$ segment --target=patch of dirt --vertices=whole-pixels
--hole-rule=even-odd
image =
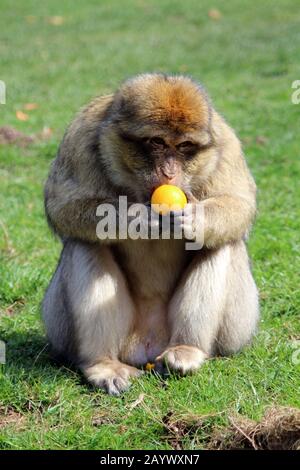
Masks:
[[[199,416],[193,415],[188,415],[180,417],[176,417],[175,413],[171,412],[164,416],[163,421],[163,425],[167,432],[165,438],[174,450],[183,450],[185,439],[193,439],[197,445],[203,445],[204,448],[214,450],[237,450],[241,449],[256,450],[300,450],[300,409],[287,407],[274,407],[268,409],[262,419],[258,422],[248,419],[240,415],[229,416],[229,427],[221,427],[216,425],[216,415]]]
[[[269,140],[266,136],[260,135],[259,135],[255,137],[250,136],[246,136],[241,139],[243,144],[246,145],[251,145],[255,144],[259,146],[265,146],[268,144]]]
[[[7,426],[12,424],[19,428],[23,425],[24,421],[24,416],[20,413],[14,410],[12,407],[8,406],[0,406],[0,429],[2,429]]]
[[[175,450],[184,450],[184,441],[189,438],[194,437],[201,429],[201,432],[208,436],[212,431],[212,419],[211,419],[214,415],[201,416],[193,415],[187,415],[179,417],[173,412],[171,411],[164,416],[162,421],[167,433],[165,437],[170,446]]]
[[[7,307],[4,310],[0,309],[0,315],[2,314],[7,316],[12,317],[18,313],[25,304],[25,299],[22,298],[15,301]]]
[[[33,135],[29,135],[25,134],[10,126],[2,126],[0,129],[0,145],[16,145],[20,147],[26,147],[31,144],[38,141],[48,140],[52,137],[53,131],[51,128],[45,126],[41,131]]]
[[[256,144],[258,145],[265,146],[269,141],[269,139],[267,137],[259,135],[259,136],[256,137]]]
[[[113,420],[110,419],[109,416],[108,416],[104,414],[98,414],[94,416],[93,417],[91,422],[92,426],[98,427],[102,426],[102,425],[113,424]]]
[[[26,135],[23,133],[12,127],[8,126],[2,126],[4,127],[0,127],[0,144],[3,145],[13,144],[17,145],[21,147],[25,147],[34,142],[34,138],[32,136]]]
[[[225,450],[236,449],[273,450],[300,450],[300,409],[285,407],[270,408],[265,414],[261,421],[257,422],[240,417],[231,417],[230,420],[231,425],[224,430],[218,430],[210,442],[208,447],[211,449]]]

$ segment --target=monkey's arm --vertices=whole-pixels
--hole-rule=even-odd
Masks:
[[[217,247],[227,243],[237,241],[247,236],[255,216],[255,204],[247,199],[237,196],[227,194],[210,198],[202,202],[204,209],[204,224],[203,228],[204,240],[204,245],[210,248]]]
[[[96,191],[92,186],[92,178],[86,178],[91,184],[90,188],[83,184],[79,184],[71,178],[64,175],[65,170],[60,165],[59,157],[54,163],[45,188],[45,208],[49,224],[56,233],[62,238],[72,238],[85,241],[107,243],[115,242],[118,240],[119,226],[128,228],[132,219],[136,219],[136,215],[132,214],[126,210],[119,210],[119,200],[117,195],[113,193],[112,188],[108,188],[108,185],[104,177],[99,174],[97,176],[97,180],[101,187]],[[107,205],[108,203],[113,210],[105,214],[105,219],[108,223],[108,227],[116,227],[116,232],[113,231],[109,234],[104,231],[97,231],[97,226],[101,219],[101,215],[97,213],[97,208],[101,205]],[[150,218],[151,206],[144,206],[146,212],[139,215],[140,223],[144,226],[144,230],[148,230],[148,227],[157,223],[157,219]],[[58,172],[56,167],[60,167]]]
[[[191,195],[189,197],[189,203],[185,208],[182,214],[178,212],[176,223],[180,226],[186,239],[195,241],[208,248],[216,248],[228,243],[240,240],[246,237],[249,231],[255,216],[255,206],[250,201],[238,196],[227,194],[211,197],[203,201],[199,201]]]
[[[200,209],[196,216],[188,219],[194,224],[194,228],[201,234],[203,244],[209,248],[218,247],[227,243],[237,241],[243,239],[248,234],[256,214],[256,186],[247,166],[242,152],[240,143],[234,133],[227,125],[222,123],[222,139],[219,147],[220,157],[219,163],[215,171],[212,175],[200,197],[196,198],[197,194],[194,195],[190,194],[189,202],[196,204],[200,204]]]
[[[89,241],[97,241],[96,226],[99,220],[96,214],[97,207],[103,203],[116,202],[117,198],[110,189],[98,159],[99,131],[106,111],[112,100],[112,95],[108,95],[97,98],[79,112],[67,130],[63,139],[57,156],[52,165],[45,187],[45,210],[49,224],[57,234],[63,238],[74,238]]]
[[[63,238],[74,238],[89,241],[97,241],[96,228],[97,223],[96,210],[98,206],[103,200],[95,195],[93,195],[86,190],[72,182],[67,180],[59,182],[54,180],[50,173],[45,189],[45,209],[48,221],[54,232]]]

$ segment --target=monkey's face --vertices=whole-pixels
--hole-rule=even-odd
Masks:
[[[185,190],[193,190],[193,176],[198,185],[201,178],[206,179],[212,167],[216,164],[217,154],[211,131],[211,110],[207,97],[201,88],[189,79],[184,77],[167,77],[160,75],[143,75],[124,84],[116,95],[111,112],[111,117],[103,138],[103,151],[109,159],[112,170],[112,178],[114,182],[133,191],[138,200],[149,200],[152,192],[156,187],[162,184],[174,184]]]

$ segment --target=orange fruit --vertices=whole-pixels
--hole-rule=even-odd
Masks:
[[[153,210],[160,214],[164,215],[172,211],[179,210],[185,207],[187,203],[187,199],[185,194],[179,187],[172,185],[165,184],[156,188],[151,197],[151,202]]]

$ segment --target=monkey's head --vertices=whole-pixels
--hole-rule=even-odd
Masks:
[[[189,78],[181,76],[167,76],[159,74],[148,74],[138,76],[124,83],[115,94],[104,123],[101,136],[101,150],[107,166],[111,169],[110,174],[113,183],[127,189],[136,195],[138,200],[149,200],[153,189],[162,184],[174,184],[185,190],[197,190],[200,182],[205,180],[215,167],[218,157],[212,125],[212,109],[207,96],[202,87]]]

